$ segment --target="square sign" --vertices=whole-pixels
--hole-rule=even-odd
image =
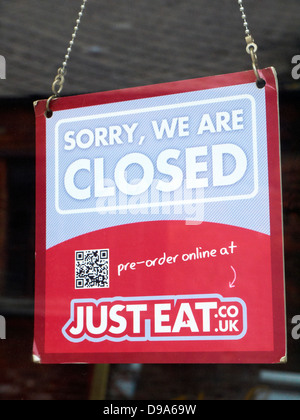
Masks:
[[[278,363],[286,361],[286,347],[281,186],[277,80],[274,69],[268,68],[260,73],[267,83],[264,89],[257,88],[253,71],[110,92],[62,98],[52,102],[53,118],[45,118],[46,101],[35,103],[37,130],[37,215],[35,328],[34,359],[43,363]]]

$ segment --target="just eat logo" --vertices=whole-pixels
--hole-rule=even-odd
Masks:
[[[238,340],[244,337],[247,331],[247,311],[246,304],[239,298],[224,298],[220,295],[165,296],[130,298],[101,299],[97,301],[93,299],[80,299],[71,301],[71,312],[69,321],[63,328],[62,333],[68,341],[78,343],[86,340],[92,342],[111,341],[115,342],[128,341],[190,341],[213,340]]]

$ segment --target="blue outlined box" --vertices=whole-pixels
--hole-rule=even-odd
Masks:
[[[166,105],[111,112],[72,118],[63,118],[56,123],[55,130],[55,206],[57,213],[63,215],[107,212],[131,210],[145,208],[159,208],[174,205],[212,203],[253,199],[258,193],[259,188],[258,175],[258,149],[256,103],[254,96],[247,94],[225,97],[170,104]],[[210,155],[202,165],[206,165],[209,183],[200,198],[196,193],[192,199],[184,192],[179,200],[167,198],[152,199],[143,195],[132,204],[129,199],[125,204],[119,199],[118,192],[114,182],[114,169],[121,158],[132,153],[143,155],[153,163],[153,169],[160,153],[170,147],[181,155],[177,165],[185,177],[187,170],[183,157],[190,148],[217,147],[221,144],[243,148],[244,157],[247,161],[247,169],[242,179],[235,185],[213,187],[211,180],[213,176],[212,171],[213,163]],[[107,148],[99,148],[93,147],[66,151],[67,146],[64,140],[72,133],[85,132],[92,132],[101,128],[106,130],[110,127],[120,127],[125,124],[138,125],[136,133],[137,142],[132,141],[126,144],[117,144]],[[235,108],[243,111],[244,123],[244,130],[235,132],[206,133],[202,136],[197,135],[197,124],[201,115],[208,113],[214,114],[220,110],[232,112]],[[176,137],[169,141],[158,141],[153,135],[153,128],[151,122],[165,118],[169,121],[179,116],[190,121],[190,132],[188,137],[184,138]],[[100,208],[93,192],[93,163],[100,158],[104,161],[101,166],[105,166],[105,178],[108,183],[106,188],[114,189],[115,193],[113,204],[109,204],[111,200],[107,201],[107,206]],[[74,162],[79,162],[82,166],[72,172],[72,183],[77,183],[76,190],[90,192],[81,201],[69,195],[67,189],[66,173]],[[227,171],[233,164],[227,154]],[[156,170],[154,177],[155,181],[160,176]],[[186,185],[183,181],[181,189],[186,190]]]

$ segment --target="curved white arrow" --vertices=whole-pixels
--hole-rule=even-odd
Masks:
[[[230,288],[234,288],[236,287],[235,284],[237,278],[237,274],[236,271],[232,265],[231,268],[233,270],[234,274],[234,280],[231,282],[229,282],[229,286]]]

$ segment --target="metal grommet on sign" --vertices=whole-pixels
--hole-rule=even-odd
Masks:
[[[57,98],[57,96],[55,95],[53,95],[49,97],[46,104],[45,117],[49,119],[50,118],[53,116],[53,112],[50,107],[50,105],[52,101],[53,100]]]

